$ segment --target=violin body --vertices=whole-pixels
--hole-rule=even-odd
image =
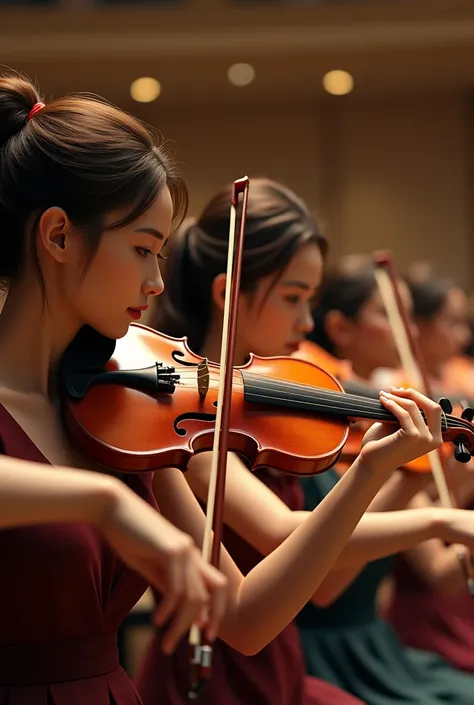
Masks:
[[[113,375],[101,381],[101,375],[87,387],[86,393],[69,394],[64,402],[65,423],[72,441],[88,457],[106,467],[125,472],[141,472],[172,466],[185,470],[193,453],[212,450],[218,388],[218,364],[208,363],[208,390],[199,392],[199,374],[203,385],[203,358],[190,351],[185,338],[177,339],[161,334],[140,324],[132,323],[126,336],[117,341],[113,353],[104,366],[105,371],[113,372],[153,367],[158,362],[165,368],[175,369],[180,380],[167,391],[152,393],[129,386],[127,382],[113,383]],[[291,358],[262,358],[252,355],[248,363],[234,371],[228,450],[240,454],[253,469],[266,466],[297,475],[314,474],[326,470],[337,461],[348,435],[348,421],[285,409],[285,389],[275,398],[275,390],[268,406],[260,396],[258,403],[245,400],[244,380],[271,378],[342,392],[342,387],[330,374],[311,364]]]
[[[307,340],[303,340],[298,349],[292,356],[298,359],[306,361],[323,369],[338,379],[343,380],[349,376],[350,372],[350,364],[343,360],[337,358],[312,341]]]

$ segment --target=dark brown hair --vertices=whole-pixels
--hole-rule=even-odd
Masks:
[[[181,221],[187,208],[187,190],[171,159],[164,150],[157,135],[152,130],[130,115],[97,96],[86,94],[76,94],[53,100],[28,121],[27,116],[34,105],[42,100],[39,91],[28,78],[13,71],[0,75],[0,286],[4,287],[19,275],[25,256],[33,256],[39,281],[45,294],[45,287],[38,260],[36,245],[36,230],[41,214],[52,205],[61,207],[84,238],[85,251],[90,261],[99,243],[106,214],[118,209],[128,209],[126,216],[108,228],[115,229],[132,222],[148,209],[165,186],[170,188],[176,219]]]
[[[219,191],[209,202],[198,219],[185,225],[172,237],[165,275],[165,291],[160,300],[156,325],[157,329],[172,336],[187,336],[192,350],[199,352],[205,338],[210,320],[213,281],[217,275],[226,271],[229,219],[232,188],[230,183]],[[241,284],[241,291],[251,292],[262,278],[274,274],[277,279],[299,247],[311,241],[317,243],[324,255],[326,251],[326,241],[320,233],[318,226],[305,204],[289,189],[280,184],[265,178],[255,178],[250,181]]]
[[[326,323],[326,316],[331,311],[339,311],[349,319],[356,319],[362,307],[370,299],[376,288],[376,282],[374,272],[374,266],[370,258],[363,256],[349,256],[341,259],[339,263],[327,273],[318,295],[318,303],[313,313],[314,327],[307,338],[316,343],[333,355],[337,354],[334,344],[327,332]]]
[[[434,272],[429,264],[424,264],[420,263],[412,266],[405,278],[413,300],[413,309],[415,319],[426,321],[432,320],[442,309],[450,292],[458,286],[449,278],[439,276]]]

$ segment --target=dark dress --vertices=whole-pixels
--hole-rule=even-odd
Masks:
[[[335,602],[325,609],[308,604],[297,617],[308,672],[348,690],[372,705],[442,705],[448,703],[455,705],[474,705],[474,678],[453,669],[437,655],[409,648],[402,643],[391,626],[376,615],[376,594],[381,581],[391,570],[394,560],[390,557],[370,563]],[[334,470],[324,474],[303,480],[307,509],[314,508],[336,484],[338,477]]]
[[[212,677],[200,701],[200,705],[361,705],[360,701],[329,684],[306,676],[298,633],[293,622],[269,644],[253,657],[244,656],[217,639],[215,644]],[[188,666],[189,653],[187,643],[183,642],[177,654],[166,658],[160,652],[160,633],[156,632],[137,677],[136,684],[145,705],[184,705],[189,681]],[[303,499],[298,479],[259,471],[258,476],[293,510],[302,509]],[[225,529],[223,542],[243,573],[247,574],[262,558],[260,554],[229,529]]]
[[[393,601],[387,616],[404,643],[415,648],[426,649],[436,652],[457,668],[474,673],[474,598],[469,595],[467,587],[455,595],[443,596],[435,593],[416,574],[402,556],[397,562],[394,574],[396,590]]]
[[[93,527],[77,523],[72,524],[46,525],[0,531],[0,564],[2,568],[0,611],[0,705],[138,705],[141,701],[132,683],[119,664],[116,644],[118,626],[146,589],[146,582],[122,563]],[[9,413],[0,404],[0,432],[1,450],[5,455],[27,460],[48,463],[45,458]],[[133,490],[150,504],[156,507],[151,488],[151,473],[121,477]]]

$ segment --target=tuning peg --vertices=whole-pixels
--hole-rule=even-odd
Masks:
[[[466,420],[470,422],[472,422],[472,421],[474,417],[474,410],[470,407],[466,407],[462,412],[461,417]]]
[[[454,456],[456,461],[462,463],[467,463],[471,460],[471,455],[469,451],[462,441],[456,443],[456,448],[454,452]]]
[[[442,411],[447,414],[451,414],[453,410],[453,407],[449,399],[445,398],[441,398],[438,402],[441,407]]]

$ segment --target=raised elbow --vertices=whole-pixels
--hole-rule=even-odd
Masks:
[[[266,634],[259,634],[258,630],[250,628],[243,630],[239,628],[232,632],[234,633],[221,634],[220,637],[226,644],[236,651],[245,656],[253,656],[259,653],[270,642],[274,635],[269,636]]]
[[[336,600],[340,594],[331,589],[326,589],[323,587],[318,589],[311,599],[311,603],[318,607],[322,608],[326,608],[332,605]]]
[[[248,657],[257,655],[267,644],[259,644],[250,642],[242,645],[242,647],[238,650],[241,654]]]
[[[240,635],[232,641],[229,645],[244,656],[254,656],[260,652],[269,642],[265,640],[260,639],[257,634],[253,633],[253,634],[250,633],[245,635]]]

